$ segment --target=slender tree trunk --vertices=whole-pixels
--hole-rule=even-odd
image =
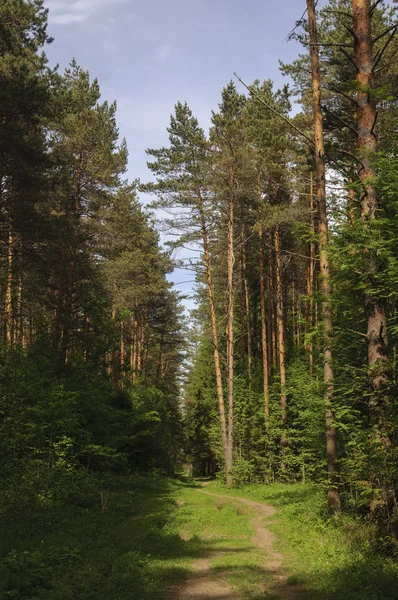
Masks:
[[[299,345],[298,338],[298,322],[299,318],[298,309],[298,303],[296,306],[296,292],[295,287],[294,274],[291,287],[291,295],[292,317],[292,329],[293,345],[297,347]]]
[[[29,345],[32,345],[33,341],[34,334],[33,319],[32,308],[33,307],[29,306],[29,311],[28,322],[29,320],[28,327],[28,341]]]
[[[16,343],[24,347],[24,330],[23,307],[22,295],[23,293],[22,270],[22,264],[20,264],[21,272],[19,279],[17,299],[17,312],[15,326],[15,333],[16,331],[15,339]]]
[[[242,244],[243,275],[244,298],[245,302],[246,325],[247,337],[247,349],[248,371],[249,387],[251,390],[252,384],[252,334],[251,325],[250,302],[249,289],[248,285],[247,274],[247,270],[246,249],[244,244]]]
[[[125,372],[126,353],[125,348],[125,330],[124,321],[122,318],[120,326],[120,361],[121,379],[123,380]]]
[[[338,486],[338,474],[336,432],[334,425],[333,399],[334,389],[334,376],[332,360],[332,351],[331,342],[333,335],[331,300],[332,289],[330,279],[329,257],[327,252],[328,238],[328,227],[326,205],[325,162],[322,115],[321,110],[321,85],[317,36],[316,17],[314,0],[307,0],[309,34],[310,38],[310,50],[312,81],[312,91],[315,138],[316,190],[318,213],[319,254],[321,274],[322,296],[322,320],[324,339],[323,359],[324,363],[324,381],[326,390],[325,397],[325,413],[327,444],[328,478],[329,483],[328,496],[328,508],[330,512],[336,512],[340,510],[340,496]]]
[[[132,328],[132,339],[131,360],[132,380],[135,384],[137,373],[137,358],[138,352],[137,354],[138,334],[138,324],[137,319],[133,317]]]
[[[159,352],[157,368],[157,377],[160,378],[162,377],[163,354],[164,334],[164,330],[162,330],[159,343]]]
[[[283,292],[281,268],[280,236],[277,225],[274,230],[275,265],[276,281],[276,316],[278,344],[278,357],[280,377],[280,398],[282,431],[280,443],[281,449],[281,469],[285,470],[284,455],[287,442],[286,432],[287,418],[287,405],[286,382],[285,353],[284,315]]]
[[[215,302],[213,281],[211,268],[207,229],[203,205],[201,200],[199,200],[199,206],[203,247],[207,286],[209,301],[209,306],[211,323],[214,363],[215,367],[216,383],[219,412],[225,467],[228,476],[228,445],[227,426],[222,378],[220,353],[219,349],[216,310]]]
[[[273,249],[272,251],[273,243],[272,236],[270,233],[270,240],[268,256],[268,267],[267,271],[268,283],[267,311],[268,315],[267,324],[268,322],[268,333],[269,351],[269,355],[273,370],[274,373],[276,369],[276,364],[277,354],[274,315],[275,314],[274,307],[274,293],[273,270]]]
[[[7,280],[5,298],[5,338],[7,343],[11,345],[13,336],[12,331],[13,327],[12,323],[13,319],[13,304],[12,300],[13,294],[13,270],[14,248],[13,229],[11,220],[10,218],[8,236],[7,257]]]
[[[227,382],[228,404],[228,436],[227,469],[227,485],[232,485],[233,447],[233,431],[234,387],[234,298],[233,275],[235,258],[234,255],[234,197],[231,190],[229,200],[228,223],[227,260],[227,292],[228,296],[227,301]]]
[[[246,352],[245,343],[246,329],[245,325],[246,317],[245,288],[245,283],[244,260],[243,255],[244,237],[244,233],[242,228],[240,239],[240,249],[239,253],[240,261],[240,358],[243,364]]]
[[[376,219],[379,208],[375,185],[376,179],[376,172],[374,166],[374,154],[377,150],[377,143],[375,128],[377,116],[376,101],[373,91],[375,87],[373,71],[373,45],[371,27],[371,0],[352,0],[354,23],[353,27],[355,35],[355,59],[357,67],[357,81],[359,85],[356,94],[358,129],[358,142],[362,164],[360,172],[361,190],[361,214],[364,228],[368,227],[368,223]],[[374,281],[377,277],[379,268],[376,260],[367,253],[364,257],[365,271],[368,276],[368,285],[373,287],[372,293],[366,293],[365,302],[367,321],[368,363],[370,371],[370,380],[374,395],[370,404],[371,415],[374,421],[383,428],[383,405],[386,400],[384,392],[387,382],[387,348],[388,344],[385,308],[383,300],[377,298]]]
[[[309,246],[309,261],[307,279],[307,334],[311,334],[313,326],[313,304],[314,282],[315,251],[314,232],[315,228],[314,221],[313,181],[313,175],[311,171],[310,176],[310,197],[309,201],[310,211],[310,217],[311,239]],[[313,376],[313,344],[311,340],[306,344],[306,349],[308,353],[309,371],[310,375]]]
[[[260,226],[259,233],[259,260],[260,282],[260,297],[261,319],[261,329],[262,351],[263,381],[264,407],[266,426],[268,427],[270,413],[269,404],[269,376],[268,355],[267,332],[266,314],[265,293],[264,253],[263,246],[263,232]]]

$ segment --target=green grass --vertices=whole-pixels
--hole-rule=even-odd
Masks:
[[[250,522],[252,510],[233,499],[235,494],[278,506],[278,515],[264,520],[277,537],[277,548],[284,556],[290,583],[304,589],[303,600],[396,600],[398,596],[398,565],[392,559],[372,552],[372,528],[348,518],[332,519],[325,514],[325,500],[322,492],[317,486],[291,485],[252,486],[232,491],[214,482],[206,490],[231,496],[231,501],[212,497],[201,492],[195,482],[148,477],[121,480],[109,495],[106,511],[102,512],[99,493],[93,496],[94,501],[21,514],[15,519],[0,522],[0,600],[15,598],[23,600],[163,600],[168,596],[166,590],[188,576],[196,559],[206,557],[210,564],[210,577],[227,580],[247,600],[272,600],[272,576],[266,569],[264,553],[252,544],[253,531]]]
[[[113,490],[109,495],[106,510],[102,513],[100,493],[95,504],[87,507],[72,505],[38,511],[33,514],[22,514],[10,520],[9,516],[0,525],[1,552],[0,573],[0,600],[11,598],[37,600],[163,600],[166,588],[186,574],[192,561],[200,552],[197,541],[184,541],[178,534],[178,507],[176,497],[185,486],[177,481],[158,478],[136,478],[122,481],[123,486]]]
[[[210,558],[210,577],[227,580],[233,588],[241,592],[246,600],[272,599],[269,591],[273,578],[264,568],[264,551],[258,549],[252,542],[253,530],[249,522],[253,513],[251,509],[242,505],[237,501],[232,501],[214,498],[194,489],[186,488],[180,491],[180,499],[183,503],[176,519],[184,539],[191,540],[197,540],[201,555]]]
[[[376,553],[373,546],[375,534],[371,527],[362,521],[357,521],[350,517],[331,518],[326,514],[324,493],[318,486],[295,484],[254,485],[230,490],[219,484],[212,484],[211,491],[254,499],[276,506],[278,510],[278,517],[269,519],[267,525],[277,536],[278,541],[277,548],[285,557],[285,567],[290,575],[289,582],[305,589],[303,600],[398,600],[398,563],[390,557]]]

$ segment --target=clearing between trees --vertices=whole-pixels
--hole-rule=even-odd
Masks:
[[[275,592],[282,600],[294,600],[300,597],[299,588],[289,585],[288,577],[282,566],[283,556],[275,550],[275,536],[264,524],[265,519],[272,517],[277,513],[273,506],[239,497],[232,498],[226,495],[216,494],[208,491],[198,490],[218,500],[216,507],[221,510],[225,502],[236,510],[238,516],[247,514],[241,507],[249,507],[252,514],[249,519],[249,523],[253,530],[252,542],[259,549],[264,550],[264,581],[258,585]],[[213,561],[226,557],[230,551],[227,549],[211,550],[207,557],[201,558],[194,563],[192,571],[183,584],[176,586],[169,597],[181,600],[189,599],[194,600],[216,599],[233,600],[242,598],[241,594],[237,591],[236,586],[231,585],[225,577],[225,571],[213,567]]]

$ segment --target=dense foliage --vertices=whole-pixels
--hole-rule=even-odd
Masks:
[[[159,196],[155,206],[166,207],[172,215],[167,224],[179,237],[175,244],[188,245],[200,254],[188,267],[196,269],[198,307],[190,369],[185,390],[185,417],[187,448],[195,473],[204,474],[219,467],[230,483],[310,480],[325,483],[334,494],[329,509],[350,508],[364,514],[370,513],[390,535],[397,527],[397,386],[396,382],[397,308],[397,229],[396,201],[397,157],[396,10],[383,3],[332,0],[315,15],[313,2],[307,1],[308,12],[292,33],[307,49],[297,60],[281,69],[293,79],[294,89],[273,90],[272,81],[256,82],[247,87],[247,96],[240,94],[232,81],[225,88],[207,136],[186,104],[177,103],[169,128],[170,147],[148,151],[156,160],[149,164],[157,180],[146,188]],[[289,115],[292,97],[300,103],[301,109],[293,119]],[[323,175],[326,165],[326,202]]]
[[[0,309],[1,316],[0,381],[0,472],[2,483],[0,498],[1,540],[0,597],[37,598],[52,582],[49,570],[64,562],[62,555],[79,551],[60,546],[30,549],[31,528],[60,519],[64,511],[65,523],[80,518],[80,511],[95,507],[95,515],[107,509],[107,495],[131,474],[155,469],[171,474],[178,457],[180,422],[178,407],[178,377],[182,348],[182,308],[166,277],[173,267],[168,253],[162,250],[149,216],[138,203],[135,186],[122,180],[127,161],[126,143],[120,140],[115,118],[116,105],[101,101],[99,83],[73,61],[63,75],[50,69],[41,48],[50,41],[46,33],[47,13],[41,0],[5,0],[0,7]]]

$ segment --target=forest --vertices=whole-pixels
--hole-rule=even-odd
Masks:
[[[398,26],[396,2],[361,0],[300,1],[288,38],[302,47],[293,63],[279,63],[287,84],[278,90],[270,79],[245,80],[243,73],[228,73],[208,130],[202,126],[187,103],[177,99],[167,124],[168,145],[146,149],[151,181],[127,180],[128,148],[117,127],[117,105],[103,100],[98,80],[73,59],[65,72],[51,66],[44,51],[52,41],[47,32],[48,11],[43,0],[2,0],[0,7],[0,452],[0,599],[89,600],[214,599],[392,600],[398,596],[398,138]],[[176,267],[193,279],[196,308],[187,313],[184,297],[171,282]],[[280,520],[270,523],[270,540],[246,555],[253,533],[263,526],[259,514],[270,519],[276,507]],[[223,581],[208,589],[194,580],[196,567]]]

